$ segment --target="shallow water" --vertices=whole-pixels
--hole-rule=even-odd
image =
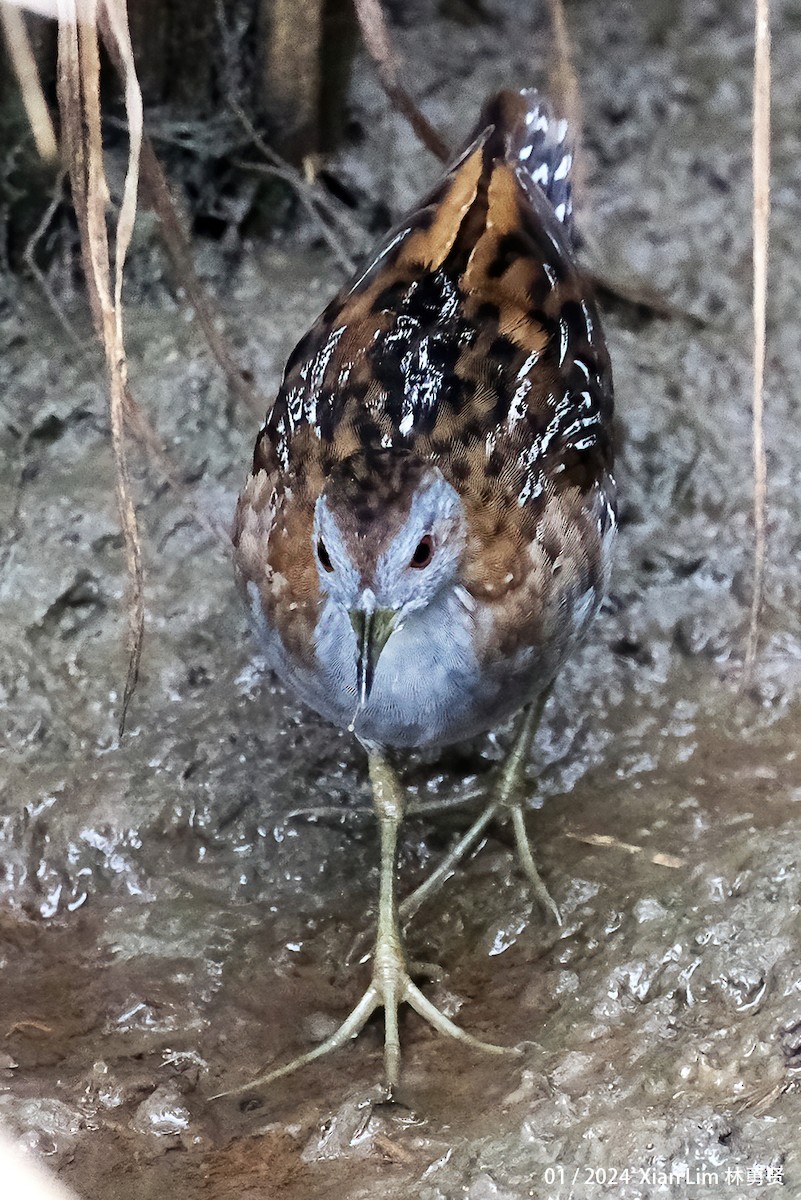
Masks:
[[[760,659],[752,687],[740,691],[750,573],[749,140],[750,5],[692,4],[665,22],[662,5],[570,5],[586,108],[589,181],[585,229],[590,261],[614,280],[640,275],[705,323],[652,319],[623,307],[606,314],[620,409],[622,534],[612,594],[587,646],[560,678],[531,762],[530,826],[542,872],[566,919],[560,929],[541,916],[515,867],[508,832],[498,828],[410,926],[410,951],[445,968],[429,995],[474,1034],[524,1048],[519,1059],[489,1059],[438,1038],[413,1015],[403,1017],[404,1102],[392,1108],[369,1102],[380,1073],[381,1021],[373,1022],[353,1046],[272,1087],[258,1106],[208,1098],[317,1043],[351,1008],[364,986],[366,967],[347,958],[375,911],[377,847],[361,753],[351,740],[303,711],[265,676],[251,644],[222,545],[201,521],[227,520],[249,456],[255,420],[234,413],[198,335],[137,264],[128,318],[133,385],[180,469],[181,497],[141,458],[136,483],[147,541],[148,636],[142,678],[122,746],[115,739],[124,593],[103,396],[95,362],[64,347],[34,297],[18,294],[1,320],[4,488],[0,496],[0,708],[7,737],[0,795],[0,1118],[87,1200],[146,1200],[169,1192],[210,1197],[356,1197],[754,1196],[769,1167],[800,1192],[801,979],[798,964],[801,688],[798,379],[801,364],[793,320],[800,263],[787,253],[798,230],[798,23],[776,12],[773,247],[768,394],[771,556]],[[302,228],[294,239],[232,258],[206,246],[202,265],[266,393],[275,388],[286,353],[339,283],[335,268]],[[456,139],[493,86],[542,78],[543,14],[510,3],[485,6],[493,24],[438,23],[439,39],[398,32],[429,113]],[[466,806],[410,817],[403,844],[403,888],[422,880],[476,809],[475,795],[509,737],[504,731],[435,762],[409,760],[408,783],[415,804],[474,796]],[[338,163],[343,175],[399,212],[436,170],[381,100],[368,65],[359,67],[352,100],[370,135]],[[333,809],[311,818],[291,814],[317,805]]]

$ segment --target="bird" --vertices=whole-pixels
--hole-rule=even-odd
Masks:
[[[572,197],[573,142],[567,123],[540,92],[504,89],[486,102],[473,132],[434,188],[398,223],[300,341],[287,362],[282,384],[257,438],[251,470],[237,503],[233,534],[236,575],[268,665],[283,685],[331,723],[352,732],[365,749],[380,840],[380,880],[372,975],[365,993],[338,1029],[313,1049],[244,1086],[265,1086],[349,1042],[377,1009],[384,1009],[384,1088],[391,1097],[401,1077],[398,1007],[406,1003],[441,1033],[496,1054],[511,1048],[479,1040],[438,1010],[421,989],[403,945],[403,924],[496,818],[511,819],[520,864],[542,904],[560,919],[533,860],[524,821],[525,768],[540,715],[560,667],[581,641],[607,594],[616,530],[616,488],[613,470],[613,390],[610,360],[591,288],[575,257]],[[485,733],[515,717],[518,730],[482,812],[434,872],[401,906],[397,897],[398,842],[407,803],[397,767],[412,748],[437,748]]]

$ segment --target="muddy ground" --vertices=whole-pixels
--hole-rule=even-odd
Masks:
[[[799,958],[801,487],[797,337],[801,9],[775,5],[773,229],[766,428],[771,480],[768,600],[754,685],[740,690],[750,573],[750,4],[575,1],[568,6],[586,110],[588,184],[581,221],[589,263],[613,280],[647,279],[677,307],[669,320],[616,304],[605,311],[620,410],[622,535],[611,596],[586,648],[561,676],[531,762],[531,829],[545,879],[566,916],[559,930],[533,904],[500,828],[411,925],[410,949],[446,969],[430,995],[475,1034],[525,1048],[520,1060],[494,1060],[445,1042],[411,1015],[403,1020],[404,1105],[370,1108],[370,1090],[380,1077],[380,1021],[351,1046],[245,1104],[208,1098],[313,1045],[351,1008],[367,970],[346,958],[375,909],[377,849],[362,755],[354,742],[301,709],[263,673],[232,583],[228,557],[207,523],[228,521],[258,423],[231,403],[182,299],[171,297],[147,240],[134,256],[128,322],[133,388],[164,439],[183,486],[179,495],[137,454],[136,487],[146,540],[148,629],[143,671],[124,742],[117,744],[124,586],[103,391],[95,355],[70,346],[35,293],[7,279],[1,317],[0,704],[5,737],[0,804],[0,1118],[86,1200],[321,1198],[718,1197],[769,1196],[782,1172],[790,1195],[801,1195],[801,972]],[[517,0],[433,11],[424,0],[409,7],[397,37],[427,112],[456,141],[492,87],[545,81],[545,9]],[[200,267],[262,389],[271,395],[288,351],[340,282],[339,268],[306,225],[272,244],[200,245]],[[367,136],[333,163],[340,176],[396,216],[437,170],[381,96],[368,62],[358,62],[351,105]],[[437,762],[408,761],[408,784],[417,803],[474,793],[509,737],[506,730]],[[468,807],[409,819],[403,849],[403,889],[423,878],[471,815]],[[314,804],[333,810],[313,820],[291,814]]]

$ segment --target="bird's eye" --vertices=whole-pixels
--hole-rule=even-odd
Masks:
[[[333,566],[328,552],[322,539],[319,539],[317,545],[317,552],[318,558],[324,570],[329,573],[333,572]]]
[[[433,554],[433,540],[431,535],[425,535],[418,544],[410,561],[409,565],[414,568],[421,569],[427,566],[431,562]]]

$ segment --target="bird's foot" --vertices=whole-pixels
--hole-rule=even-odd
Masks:
[[[211,1099],[243,1095],[265,1087],[322,1057],[343,1047],[360,1032],[376,1009],[383,1008],[385,1016],[384,1064],[385,1072],[384,1098],[391,1100],[400,1076],[400,1043],[398,1025],[398,1008],[405,1002],[439,1032],[474,1048],[496,1054],[519,1054],[519,1048],[503,1046],[481,1040],[454,1023],[431,1002],[413,981],[411,973],[435,976],[440,970],[435,964],[415,963],[408,965],[398,944],[389,939],[379,941],[376,947],[372,980],[361,999],[337,1030],[313,1049],[239,1087],[214,1095]]]

